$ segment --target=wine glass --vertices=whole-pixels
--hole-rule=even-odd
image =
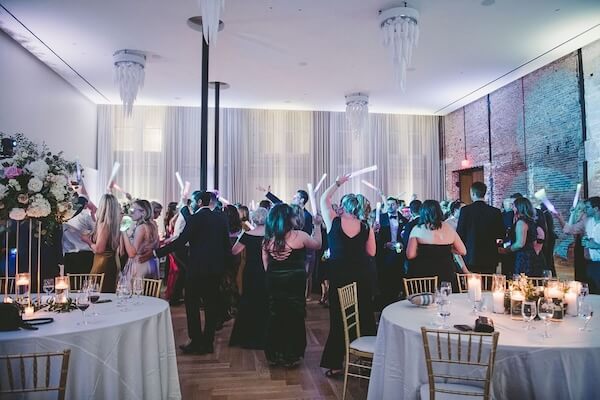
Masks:
[[[90,305],[90,300],[87,293],[81,293],[76,299],[76,307],[82,311],[82,322],[77,324],[80,325],[87,325],[87,322],[85,316],[85,312]]]
[[[551,270],[543,270],[542,273],[542,277],[546,279],[550,279],[554,276],[553,275]]]
[[[52,278],[48,278],[50,279],[44,279],[43,282],[43,289],[46,294],[46,295],[49,299],[51,291],[54,291],[54,279]]]
[[[582,303],[578,313],[579,317],[585,320],[584,326],[578,329],[581,331],[592,331],[592,328],[588,329],[588,324],[591,319],[593,316],[593,308],[591,304],[587,303]]]
[[[531,321],[535,318],[537,314],[536,309],[536,305],[535,301],[524,301],[522,302],[521,313],[523,318],[526,323],[526,325],[525,329],[529,331],[530,330],[535,329],[535,328],[531,326]]]
[[[96,309],[95,305],[98,301],[100,297],[100,285],[97,283],[91,283],[88,287],[88,293],[90,301],[93,305],[92,307],[93,311],[92,316],[97,316],[99,315]]]
[[[539,318],[544,322],[545,329],[543,336],[545,338],[550,338],[551,336],[548,331],[548,327],[550,323],[550,319],[554,316],[554,304],[551,299],[545,298],[540,299],[538,313]]]
[[[143,303],[140,301],[140,297],[143,292],[143,282],[142,278],[134,278],[133,283],[133,292],[136,296],[136,300],[135,305],[139,305]]]
[[[450,307],[450,302],[447,298],[442,297],[442,299],[438,305],[438,315],[442,318],[442,322],[441,329],[448,329],[449,327],[447,323],[447,316],[448,318],[451,314]]]
[[[443,297],[444,296],[448,296],[452,293],[452,289],[451,282],[443,281],[442,281],[440,285],[440,291]]]

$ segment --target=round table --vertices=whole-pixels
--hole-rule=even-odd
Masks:
[[[588,325],[592,332],[582,332],[578,329],[583,326],[583,320],[567,315],[562,322],[552,322],[549,331],[552,337],[547,339],[542,338],[544,327],[542,321],[532,321],[535,330],[528,331],[524,329],[525,322],[511,319],[509,315],[494,314],[488,311],[480,314],[493,318],[496,331],[500,332],[491,389],[492,399],[589,399],[598,397],[598,380],[600,376],[600,320],[592,318]],[[437,328],[440,322],[436,306],[425,308],[415,306],[406,301],[401,301],[386,307],[382,313],[376,341],[373,365],[369,387],[368,400],[395,399],[418,399],[420,386],[428,382],[421,332],[421,326]],[[471,307],[466,294],[452,294],[450,298],[451,304],[451,315],[448,319],[448,325],[463,324],[473,326],[477,316],[471,314]],[[596,312],[600,312],[600,296],[589,295],[586,301],[592,304]],[[491,310],[491,293],[484,293],[484,302]]]
[[[82,311],[76,310],[66,313],[58,313],[43,311],[36,312],[33,317],[53,317],[55,322],[45,325],[40,325],[37,331],[20,330],[0,333],[0,354],[11,354],[62,351],[69,348],[71,352],[67,383],[66,398],[77,399],[181,399],[176,359],[176,353],[169,304],[165,301],[157,298],[141,296],[139,305],[134,305],[135,299],[130,300],[124,312],[118,305],[115,294],[102,294],[100,300],[108,299],[112,302],[94,305],[99,316],[90,317],[92,308],[87,309],[88,325],[81,325]]]

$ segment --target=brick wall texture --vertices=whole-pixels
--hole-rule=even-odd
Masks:
[[[483,167],[485,182],[488,186],[489,199],[495,207],[501,207],[503,199],[516,192],[520,192],[532,199],[535,191],[544,188],[553,204],[566,216],[571,205],[577,183],[584,182],[584,161],[587,161],[589,195],[600,195],[600,40],[581,49],[585,97],[586,121],[582,121],[582,108],[579,85],[580,78],[578,53],[574,52],[523,77],[445,116],[443,149],[445,169],[445,190],[447,199],[457,199],[459,194],[456,184],[462,161],[465,157],[465,146],[469,167]],[[564,255],[571,238],[561,235],[557,248],[557,254]],[[583,135],[583,123],[587,130],[586,141]]]

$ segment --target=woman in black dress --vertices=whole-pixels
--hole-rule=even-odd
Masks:
[[[462,256],[466,254],[466,248],[460,237],[450,224],[444,221],[440,204],[435,200],[427,200],[422,203],[419,214],[419,224],[412,229],[408,242],[406,253],[407,258],[411,261],[408,276],[413,277],[438,277],[438,283],[445,281],[452,283],[453,291],[458,291],[453,253]]]
[[[238,346],[249,349],[264,349],[268,309],[266,285],[266,277],[262,259],[262,245],[264,237],[266,219],[268,212],[265,208],[259,208],[252,212],[251,218],[255,228],[243,233],[232,249],[233,256],[246,251],[246,261],[241,272],[242,280],[239,290],[241,295],[229,344],[231,346]]]
[[[305,318],[305,257],[306,249],[318,249],[321,245],[321,219],[318,215],[313,218],[315,225],[313,232],[314,238],[303,231],[294,229],[293,224],[294,213],[289,205],[282,203],[274,206],[270,211],[267,217],[262,252],[263,263],[266,269],[266,283],[268,298],[267,334],[265,346],[265,354],[268,361],[271,365],[283,365],[289,367],[296,365],[303,357],[306,345]]]
[[[341,207],[343,211],[339,217],[332,207],[331,198],[339,186],[348,181],[349,175],[340,178],[324,192],[321,198],[321,208],[325,224],[327,228],[330,253],[328,272],[330,282],[329,289],[329,298],[330,328],[328,337],[321,360],[320,366],[327,369],[326,375],[330,377],[340,375],[342,371],[345,353],[345,344],[342,317],[337,289],[353,282],[357,283],[361,335],[374,335],[376,330],[368,264],[368,257],[375,256],[376,246],[373,231],[359,219],[360,209],[359,201],[353,193],[343,196]]]

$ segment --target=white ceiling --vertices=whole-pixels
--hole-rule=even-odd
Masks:
[[[377,12],[381,8],[403,4],[399,1],[369,0],[226,0],[223,20],[226,25],[210,55],[210,79],[228,82],[232,87],[221,93],[221,106],[228,107],[320,110],[344,110],[344,95],[358,90],[370,95],[370,111],[412,114],[446,114],[566,54],[600,38],[600,0],[411,0],[408,5],[420,10],[420,42],[407,78],[407,89],[404,94],[396,87],[388,53],[381,43]],[[0,27],[64,77],[93,101],[99,103],[119,103],[118,93],[112,81],[112,53],[123,48],[142,50],[149,54],[145,83],[136,104],[196,106],[200,104],[201,34],[187,27],[186,19],[200,13],[196,0],[0,0]]]

